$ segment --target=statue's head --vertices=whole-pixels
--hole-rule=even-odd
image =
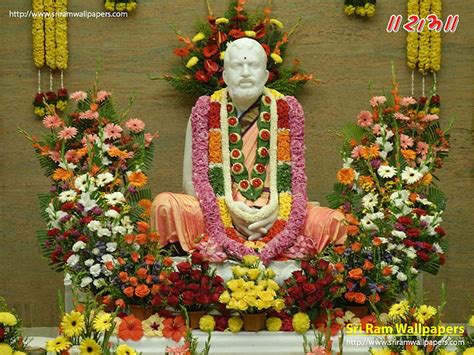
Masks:
[[[240,38],[230,43],[227,47],[224,57],[224,70],[223,75],[224,81],[227,85],[232,98],[241,99],[257,99],[263,91],[264,86],[267,81],[269,74],[268,70],[266,69],[267,61],[266,53],[260,43],[250,38]]]

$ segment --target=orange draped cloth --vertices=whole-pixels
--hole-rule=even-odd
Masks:
[[[182,248],[187,251],[194,248],[194,240],[202,234],[206,232],[204,220],[198,199],[192,196],[178,193],[161,193],[154,199],[151,210],[151,228],[159,234],[161,245],[175,242],[179,242]],[[341,212],[328,208],[316,206],[308,203],[305,223],[301,233],[313,239],[318,252],[322,250],[331,242],[337,244],[344,242],[346,235],[346,228],[342,222],[344,217]],[[257,124],[250,124],[248,129],[242,137],[243,145],[242,151],[245,157],[244,163],[248,171],[252,170],[256,154],[258,130]],[[269,186],[270,167],[268,164],[266,179],[263,187],[267,188],[255,202],[246,200],[240,193],[234,183],[233,190],[233,198],[237,201],[244,201],[250,206],[261,207],[268,203],[269,195],[267,191]],[[245,115],[244,120],[249,121],[249,117],[258,117],[258,107],[252,107]]]

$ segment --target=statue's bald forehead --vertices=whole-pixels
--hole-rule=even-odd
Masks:
[[[229,43],[226,50],[224,57],[224,64],[229,61],[232,54],[237,54],[243,50],[250,50],[255,51],[259,59],[266,64],[267,60],[266,54],[263,48],[260,43],[252,39],[248,38],[241,38]]]

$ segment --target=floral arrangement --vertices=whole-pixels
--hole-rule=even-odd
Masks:
[[[154,296],[152,304],[158,307],[163,307],[168,306],[176,310],[184,309],[189,312],[192,311],[209,311],[212,307],[218,303],[220,295],[224,292],[223,278],[216,274],[214,269],[209,266],[209,261],[205,260],[199,252],[196,251],[192,253],[189,261],[180,262],[176,264],[176,271],[170,271],[164,279],[160,282],[159,290]]]
[[[259,158],[253,170],[255,175],[245,174],[242,162],[243,158],[239,143],[241,136],[229,128],[237,124],[235,116],[232,115],[234,108],[228,97],[226,89],[219,90],[210,97],[201,97],[193,110],[191,120],[193,132],[206,132],[201,135],[193,135],[193,145],[199,149],[193,149],[193,182],[206,218],[206,225],[211,245],[217,244],[230,256],[239,259],[248,254],[258,254],[264,263],[279,257],[292,246],[305,218],[307,197],[306,192],[306,177],[304,171],[304,116],[300,105],[294,98],[286,97],[275,91],[265,88],[262,103],[265,109],[258,120],[264,121],[259,127]],[[259,243],[250,243],[239,236],[233,226],[229,211],[246,221],[254,221],[267,217],[279,204],[278,220]],[[231,174],[238,177],[238,190],[255,199],[260,196],[264,180],[262,176],[270,168],[270,201],[258,213],[252,214],[246,213],[237,208],[232,197],[232,183]],[[269,155],[270,159],[265,159]]]
[[[37,232],[43,255],[48,258],[53,269],[66,272],[65,284],[73,283],[81,288],[98,293],[112,281],[114,267],[121,264],[123,247],[127,249],[126,236],[140,233],[137,223],[148,218],[146,211],[151,203],[149,190],[143,190],[148,178],[144,172],[151,164],[153,153],[153,134],[143,132],[145,125],[141,120],[134,118],[126,120],[126,112],[121,116],[114,111],[109,92],[95,89],[87,93],[80,91],[73,93],[70,97],[78,106],[72,113],[60,115],[53,107],[42,123],[50,131],[40,140],[23,132],[32,143],[46,175],[52,179],[51,193],[40,195],[40,203],[43,217],[47,224],[48,230]],[[132,245],[137,250],[141,248],[138,242]]]
[[[464,355],[474,354],[474,334],[473,330],[474,326],[474,314],[473,316],[472,314],[467,323],[468,329],[466,329],[462,337],[462,340],[464,340],[464,344],[458,344],[457,349],[458,353],[462,353]]]
[[[376,0],[344,0],[344,12],[349,16],[354,14],[358,16],[365,17],[363,16],[371,17],[375,15],[376,5]]]
[[[369,299],[373,302],[379,300],[381,293],[390,289],[396,293],[407,287],[409,280],[414,278],[421,270],[436,274],[440,265],[444,264],[447,245],[444,229],[440,225],[445,204],[444,194],[433,184],[433,173],[441,166],[449,151],[449,134],[441,129],[439,122],[439,96],[415,98],[399,96],[397,84],[394,80],[391,98],[376,96],[370,100],[371,111],[362,111],[358,116],[357,124],[347,127],[342,154],[344,164],[337,174],[338,183],[334,187],[335,192],[327,197],[331,208],[339,208],[345,213],[348,225],[348,237],[345,246],[336,247],[334,262],[341,262],[346,265],[348,279],[346,283],[347,291],[343,297],[351,303],[363,304]]]
[[[125,11],[130,13],[136,9],[138,1],[134,0],[105,0],[104,5],[104,6],[107,11],[114,12],[120,12]]]
[[[111,346],[113,345],[109,340],[113,334],[117,325],[115,319],[116,313],[108,313],[101,310],[97,306],[93,301],[87,300],[85,304],[81,304],[76,307],[76,310],[63,314],[60,326],[60,334],[57,338],[47,341],[46,346],[46,350],[55,354],[63,354],[67,351],[79,350],[80,354],[109,355],[138,355],[137,351],[125,344]],[[126,331],[124,326],[120,325],[119,333]],[[122,324],[126,325],[123,321]]]
[[[21,321],[14,311],[9,309],[4,299],[0,296],[0,354],[26,355],[26,345],[27,341],[22,337],[21,332],[22,326]]]
[[[422,31],[413,31],[407,33],[407,64],[409,68],[413,70],[417,69],[423,76],[429,72],[439,72],[441,63],[441,33],[437,30],[431,30],[425,25]],[[441,0],[408,0],[407,6],[408,18],[411,16],[417,16],[422,19],[426,19],[431,14],[435,15],[440,19],[442,6]]]
[[[268,69],[270,73],[267,86],[280,91],[291,96],[308,81],[313,79],[313,75],[307,75],[299,66],[298,60],[292,66],[286,67],[282,66],[284,55],[289,39],[294,29],[288,33],[283,31],[284,26],[282,22],[271,17],[271,7],[264,7],[263,14],[249,15],[244,8],[245,0],[230,1],[228,10],[223,17],[215,17],[210,9],[207,22],[199,23],[197,33],[191,38],[178,35],[178,39],[184,46],[174,50],[175,54],[182,59],[182,63],[175,71],[174,75],[167,75],[163,78],[180,91],[190,94],[209,95],[225,86],[222,76],[224,53],[229,42],[244,37],[252,38],[260,42],[268,57]]]
[[[344,288],[340,284],[342,280],[342,275],[341,271],[345,268],[343,264],[334,265],[327,261],[321,257],[315,257],[309,260],[305,260],[301,261],[301,270],[294,271],[290,277],[284,281],[284,297],[286,308],[290,313],[303,312],[307,312],[314,318],[321,313],[326,314],[326,312],[334,307],[333,300],[337,298],[344,292]]]
[[[272,279],[276,276],[272,269],[263,267],[259,258],[253,255],[248,255],[243,257],[243,266],[233,266],[232,269],[233,278],[226,282],[227,290],[220,295],[219,302],[225,304],[227,309],[235,310],[245,314],[261,313],[267,310],[273,309],[279,311],[283,309],[285,305],[283,299],[279,295],[280,286]]]

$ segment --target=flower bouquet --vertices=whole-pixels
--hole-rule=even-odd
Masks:
[[[209,95],[225,86],[222,75],[224,53],[229,42],[244,37],[253,38],[261,44],[269,58],[268,63],[268,68],[270,75],[266,86],[291,96],[308,81],[313,79],[313,75],[308,75],[299,68],[299,62],[295,61],[293,65],[286,67],[282,66],[283,58],[289,38],[295,29],[284,33],[282,22],[271,17],[271,7],[265,7],[262,14],[249,15],[244,8],[245,0],[230,1],[228,9],[223,17],[215,17],[210,10],[207,22],[198,23],[198,32],[191,38],[178,35],[178,39],[184,46],[174,50],[175,55],[182,59],[182,63],[175,71],[174,75],[167,75],[163,78],[180,91],[190,94]]]
[[[21,332],[22,326],[21,321],[14,311],[8,309],[5,300],[0,296],[0,354],[26,355],[26,349],[27,341],[22,337]]]
[[[218,304],[219,298],[224,291],[223,278],[216,274],[216,270],[209,266],[209,261],[205,260],[202,254],[196,251],[193,252],[188,261],[180,262],[176,264],[176,270],[171,270],[163,279],[160,283],[159,290],[154,296],[152,302],[154,306],[161,307],[169,307],[179,312],[183,307],[189,315],[191,320],[191,328],[198,328],[199,318],[212,308]]]
[[[344,287],[339,284],[342,276],[343,265],[334,265],[330,263],[322,257],[314,257],[313,259],[301,261],[301,270],[293,271],[292,275],[284,281],[284,288],[283,290],[286,307],[290,313],[307,312],[312,318],[333,308],[333,300],[339,297],[344,291]]]
[[[146,210],[150,204],[151,194],[149,190],[142,190],[148,179],[143,171],[150,166],[153,154],[153,134],[145,133],[143,121],[135,118],[126,120],[127,111],[120,115],[114,109],[109,92],[95,89],[87,93],[80,91],[73,93],[70,98],[78,105],[72,113],[60,115],[53,107],[48,107],[49,113],[43,120],[43,125],[50,131],[40,140],[23,132],[33,145],[45,174],[52,179],[52,185],[48,194],[40,195],[40,204],[43,217],[47,224],[48,230],[37,232],[43,255],[48,258],[53,269],[66,272],[65,284],[74,283],[84,289],[89,289],[96,294],[109,284],[113,267],[118,264],[118,253],[126,235],[137,233],[137,222],[147,219]]]
[[[258,257],[253,255],[245,255],[242,260],[243,265],[233,266],[232,268],[233,278],[226,282],[227,290],[222,293],[218,301],[225,304],[227,309],[238,311],[244,316],[244,326],[247,326],[246,330],[261,330],[265,323],[265,312],[272,309],[278,311],[282,310],[285,305],[284,300],[279,296],[280,287],[273,279],[275,275],[274,271],[269,268],[265,268]],[[256,329],[248,329],[250,319],[254,314],[259,314],[258,324]],[[246,323],[245,318],[248,318]]]
[[[339,208],[345,213],[348,226],[348,237],[345,246],[335,248],[334,262],[346,263],[348,277],[344,299],[352,303],[364,304],[369,297],[375,303],[382,293],[389,290],[388,296],[400,293],[421,270],[436,274],[440,266],[444,264],[447,247],[444,229],[440,226],[446,198],[433,182],[433,174],[442,164],[448,153],[449,146],[447,130],[443,131],[439,123],[439,96],[434,94],[430,98],[422,97],[418,100],[412,97],[400,97],[398,90],[398,84],[394,81],[391,97],[379,96],[372,97],[370,101],[371,110],[359,113],[357,123],[347,127],[342,154],[344,164],[337,174],[338,183],[334,186],[334,193],[327,197],[331,208]]]

